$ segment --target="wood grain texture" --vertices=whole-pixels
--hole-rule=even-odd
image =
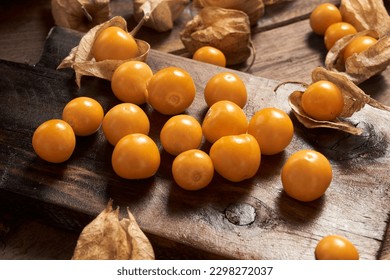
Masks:
[[[286,151],[274,157],[263,157],[261,167],[256,177],[238,184],[233,184],[216,175],[211,185],[200,192],[185,192],[173,183],[170,169],[173,158],[162,150],[162,165],[156,176],[147,180],[135,181],[123,180],[115,176],[109,163],[112,150],[100,130],[96,135],[78,140],[76,152],[67,163],[56,165],[46,163],[36,157],[31,148],[30,140],[34,128],[45,119],[59,116],[62,108],[67,101],[79,95],[92,96],[102,103],[105,111],[118,102],[112,95],[108,82],[92,78],[83,78],[81,90],[76,89],[71,71],[58,71],[45,67],[24,65],[2,62],[0,72],[14,78],[0,80],[1,87],[5,93],[1,97],[1,133],[0,168],[2,197],[11,193],[16,197],[21,196],[41,207],[46,203],[45,211],[55,204],[55,210],[50,214],[60,222],[70,220],[65,216],[72,211],[76,214],[70,219],[77,219],[77,212],[83,217],[77,224],[81,225],[101,211],[110,197],[123,209],[128,206],[137,218],[143,230],[157,242],[169,242],[194,248],[204,253],[222,258],[245,259],[313,259],[313,249],[320,238],[327,234],[342,234],[353,240],[359,249],[362,259],[378,259],[387,224],[389,209],[389,182],[386,172],[389,166],[388,131],[387,125],[390,115],[369,107],[365,108],[350,120],[366,129],[366,134],[358,138],[329,130],[307,130],[295,122],[296,133],[293,141]],[[302,148],[315,148],[329,157],[334,169],[334,180],[325,197],[311,203],[300,203],[286,196],[282,190],[279,175],[282,164],[291,153]],[[203,99],[202,94],[206,81],[214,74],[224,69],[152,50],[147,61],[154,71],[172,65],[182,67],[193,76],[197,89],[197,97],[187,112],[201,120],[207,108]],[[249,102],[245,109],[249,119],[258,109],[268,106],[276,106],[289,112],[286,97],[295,87],[283,87],[275,94],[273,90],[278,82],[238,72],[247,85],[249,94]],[[151,119],[152,126],[150,136],[158,142],[159,130],[168,118],[145,106],[145,110]],[[240,225],[235,221],[245,220],[249,214],[254,221]],[[232,213],[241,213],[246,216],[232,218]],[[204,143],[202,147],[206,152],[211,145]],[[10,109],[12,104],[22,104],[14,109]],[[44,102],[50,105],[41,110]],[[64,209],[57,217],[55,212]],[[23,207],[15,203],[14,207]]]
[[[39,59],[41,55],[46,35],[54,23],[51,13],[50,6],[50,0],[24,1],[19,0],[15,1],[6,0],[0,2],[0,44],[3,48],[0,48],[0,58],[16,62],[32,64],[36,63]]]

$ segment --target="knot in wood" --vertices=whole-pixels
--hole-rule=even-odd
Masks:
[[[246,203],[233,203],[228,206],[225,210],[225,216],[228,220],[231,223],[235,225],[244,226],[252,224],[255,220],[256,216],[256,212],[255,208],[251,205]]]

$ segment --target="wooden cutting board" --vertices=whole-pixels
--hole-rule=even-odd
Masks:
[[[47,40],[41,61],[35,66],[0,61],[0,202],[2,206],[18,211],[32,211],[69,229],[80,229],[104,209],[110,198],[124,211],[126,207],[130,208],[142,228],[152,241],[156,249],[182,248],[183,252],[197,252],[204,258],[255,259],[314,259],[314,249],[319,239],[328,234],[340,234],[346,236],[357,246],[362,259],[375,259],[379,257],[383,248],[390,210],[389,149],[389,130],[390,114],[367,106],[349,120],[366,130],[362,136],[353,136],[327,129],[309,130],[300,125],[291,113],[286,98],[297,86],[286,85],[273,92],[279,82],[237,72],[247,85],[249,99],[245,111],[249,119],[258,109],[271,106],[280,108],[291,114],[295,127],[295,134],[292,142],[283,153],[273,156],[263,156],[258,174],[253,178],[240,183],[231,183],[216,174],[210,186],[200,191],[194,192],[183,191],[173,182],[170,170],[173,158],[161,149],[162,164],[155,177],[137,181],[120,179],[113,171],[110,162],[113,147],[105,140],[101,130],[91,137],[78,138],[75,153],[68,162],[61,164],[51,164],[43,161],[36,156],[31,145],[31,137],[36,127],[47,119],[60,118],[63,107],[71,99],[80,96],[90,96],[99,101],[106,111],[120,102],[114,98],[108,81],[90,77],[83,78],[81,88],[77,89],[72,69],[56,70],[57,65],[79,41],[81,34],[63,28],[53,28]],[[283,192],[280,179],[280,170],[285,161],[293,152],[308,148],[318,150],[327,156],[332,163],[334,178],[325,196],[313,202],[302,203],[290,198]],[[190,73],[196,82],[197,96],[187,113],[201,120],[207,109],[202,94],[206,83],[213,75],[226,69],[204,64],[187,59],[152,50],[146,61],[154,71],[171,65],[181,67]],[[150,136],[159,144],[158,137],[160,129],[168,118],[154,111],[149,106],[143,105],[151,121]],[[202,148],[207,152],[211,145],[204,141]]]

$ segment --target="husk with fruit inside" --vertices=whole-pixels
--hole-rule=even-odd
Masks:
[[[82,32],[86,32],[95,26],[102,23],[106,21],[110,18],[110,9],[109,0],[51,0],[51,9],[54,21],[57,26],[65,27],[76,30]]]
[[[148,0],[148,2],[158,2],[158,6],[151,14],[148,20],[143,25],[160,32],[170,31],[174,26],[175,20],[181,15],[183,11],[190,1],[188,0]],[[142,20],[144,16],[144,12],[142,8],[142,4],[143,6],[147,0],[134,0],[133,5],[134,9],[134,18],[138,23]]]
[[[356,34],[346,36],[337,41],[333,47],[329,51],[325,60],[325,65],[327,69],[342,73],[355,83],[359,84],[373,76],[380,73],[386,69],[390,63],[390,17],[386,10],[383,0],[342,0],[340,6],[340,11],[344,21],[351,23],[359,32]],[[361,53],[352,55],[344,62],[343,53],[345,48],[355,37],[364,35],[373,37],[379,41]]]
[[[264,15],[265,9],[264,0],[249,0],[245,1],[237,0],[228,0],[224,1],[216,0],[194,0],[193,2],[195,7],[199,8],[212,7],[218,7],[226,9],[230,9],[242,11],[248,15],[251,26],[252,25],[256,24],[259,19]]]
[[[104,210],[91,222],[82,230],[76,245],[72,259],[75,260],[154,260],[155,257],[153,248],[148,239],[139,227],[132,213],[127,208],[127,218],[119,219],[119,208],[113,210],[111,199]]]
[[[390,65],[390,36],[386,35],[379,37],[377,32],[370,30],[362,31],[356,34],[348,35],[338,40],[332,48],[328,51],[325,61],[325,65],[327,69],[343,74],[356,84],[360,84],[373,76],[382,72]],[[378,40],[377,42],[366,50],[360,53],[354,54],[345,61],[344,62],[343,53],[350,41],[359,36],[363,36],[366,35],[374,38]]]
[[[360,111],[366,104],[381,110],[390,111],[390,107],[387,106],[377,101],[366,94],[354,83],[342,74],[328,70],[322,67],[318,67],[312,71],[312,79],[313,83],[322,80],[329,81],[333,83],[341,90],[344,101],[344,107],[339,117],[331,121],[323,121],[317,120],[307,115],[304,111],[301,105],[301,101],[304,91],[295,91],[288,97],[289,104],[294,114],[303,125],[308,128],[330,128],[356,135],[362,134],[363,130],[357,127],[346,118],[350,117],[356,112]],[[301,84],[305,87],[309,86]]]
[[[212,46],[222,51],[226,57],[227,65],[233,65],[245,62],[251,54],[250,32],[251,34],[249,19],[246,13],[241,11],[210,6],[202,9],[199,12],[192,20],[188,22],[180,34],[180,38],[188,52],[193,55],[198,48],[205,46]]]
[[[74,69],[76,77],[76,82],[79,87],[81,86],[81,80],[82,76],[92,76],[108,80],[111,80],[113,73],[117,67],[126,61],[132,60],[141,61],[145,61],[151,46],[145,41],[135,39],[138,46],[139,52],[138,56],[134,58],[126,60],[110,60],[96,61],[92,54],[92,48],[95,38],[105,29],[111,26],[116,26],[121,28],[127,32],[127,24],[124,18],[117,16],[89,30],[81,39],[79,44],[71,50],[69,54],[60,64],[56,69],[68,68],[70,67]]]

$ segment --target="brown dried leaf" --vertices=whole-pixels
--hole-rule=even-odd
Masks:
[[[358,31],[371,30],[376,31],[380,37],[390,32],[390,17],[387,12],[382,0],[342,0],[340,6],[340,11],[342,15],[344,21],[351,23]]]
[[[376,31],[366,30],[368,31],[363,31],[356,34],[346,36],[337,41],[335,45],[330,49],[326,57],[325,62],[326,68],[333,71],[342,73],[352,81],[357,84],[361,83],[373,76],[382,72],[387,68],[390,63],[390,35],[384,35],[380,39]],[[355,54],[350,57],[344,63],[343,54],[344,50],[350,41],[358,36],[362,36],[367,35],[378,39],[378,42],[366,50],[358,54]]]
[[[101,31],[110,26],[118,26],[127,32],[127,24],[124,18],[117,16],[93,28],[82,37],[78,46],[74,47],[69,54],[60,64],[57,69],[72,67],[75,71],[76,77],[76,83],[80,88],[81,82],[81,77],[85,75],[88,76],[92,76],[108,80],[111,80],[112,75],[118,66],[126,61],[132,60],[145,61],[151,46],[145,41],[136,39],[139,50],[139,55],[133,59],[123,60],[105,60],[97,62],[93,57],[91,51],[94,40],[99,35]]]
[[[51,0],[51,9],[54,20],[56,25],[77,30],[82,32],[86,32],[93,27],[106,21],[110,18],[110,11],[109,0]]]
[[[129,219],[121,219],[120,223],[122,227],[128,234],[128,235],[132,237],[131,242],[132,250],[130,259],[135,260],[152,260],[155,258],[153,248],[150,243],[148,239],[139,227],[134,217],[131,212],[127,209]]]
[[[119,220],[119,208],[113,211],[112,204],[112,200],[110,200],[106,208],[89,224],[82,231],[78,240],[72,259],[76,260],[149,260],[154,259],[154,251],[148,239],[140,229],[133,216],[128,209],[128,219]]]
[[[301,100],[303,92],[299,91],[293,92],[289,97],[289,104],[297,118],[302,124],[309,128],[324,127],[336,129],[356,135],[360,134],[364,132],[343,118],[351,117],[354,113],[359,111],[367,104],[378,109],[390,111],[390,107],[387,106],[377,101],[366,94],[354,83],[348,79],[345,75],[328,70],[322,67],[318,67],[312,71],[312,79],[313,83],[322,80],[330,81],[340,88],[344,99],[344,107],[339,117],[344,119],[338,119],[331,121],[319,121],[308,116],[301,107]]]
[[[212,46],[219,49],[225,54],[227,61],[227,65],[233,65],[245,62],[251,54],[250,37],[250,26],[248,16],[242,11],[227,9],[216,7],[205,7],[190,21],[186,25],[184,29],[180,34],[181,41],[192,56],[196,50],[204,46]]]
[[[263,16],[265,11],[264,4],[264,0],[246,0],[248,1],[234,0],[221,1],[219,0],[194,0],[194,5],[199,8],[210,7],[218,7],[226,9],[230,9],[242,11],[246,13],[249,17],[250,25],[256,24],[259,19]]]
[[[152,12],[150,16],[146,21],[144,25],[153,29],[157,31],[162,32],[168,31],[172,29],[174,25],[174,21],[179,17],[189,2],[189,0],[158,0],[156,1],[148,1],[152,3],[156,2],[156,8]],[[134,0],[134,17],[137,22],[141,22],[146,12],[142,9],[142,5],[148,0]]]

